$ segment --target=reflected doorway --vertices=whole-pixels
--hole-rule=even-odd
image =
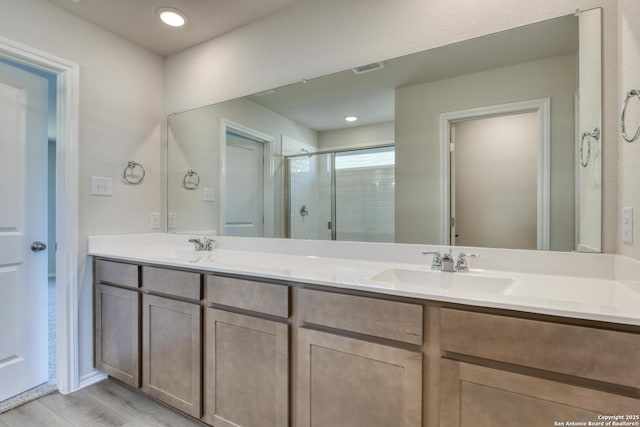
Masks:
[[[550,146],[550,99],[541,99],[472,109],[442,114],[444,165],[446,172],[443,187],[445,214],[443,218],[443,243],[460,246],[549,250],[550,241],[550,165],[549,154]]]
[[[220,201],[220,234],[228,236],[257,237],[272,237],[273,230],[273,138],[267,135],[238,124],[223,120],[221,128],[222,136],[221,152]]]

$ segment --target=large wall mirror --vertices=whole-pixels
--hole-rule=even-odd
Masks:
[[[595,9],[373,64],[168,116],[168,232],[291,238],[411,243],[567,251],[601,252],[601,9]]]

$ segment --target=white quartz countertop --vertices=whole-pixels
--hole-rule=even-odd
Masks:
[[[260,250],[223,248],[239,246],[227,243],[230,238],[220,238],[218,246],[211,251],[196,252],[187,242],[188,237],[156,238],[151,235],[133,235],[129,240],[124,236],[98,236],[89,238],[89,255],[140,263],[232,274],[358,290],[405,297],[527,312],[640,326],[640,262],[611,255],[599,255],[603,273],[590,276],[570,274],[552,270],[553,274],[480,268],[482,259],[474,260],[469,272],[448,273],[430,270],[429,263],[397,262],[398,257],[389,256],[390,261],[379,260],[384,255],[372,256],[372,250],[385,249],[385,245],[363,246],[363,256],[376,260],[327,256],[326,251],[317,251],[323,255],[296,254],[277,252],[282,246],[275,245],[272,252],[265,251],[263,244]],[[579,268],[579,254],[571,254],[567,260]],[[585,255],[585,263],[593,263],[593,255]],[[528,251],[519,251],[517,257],[526,257]],[[395,246],[413,246],[389,244],[387,249],[393,251]],[[491,257],[491,253],[484,249],[483,256]],[[539,262],[533,253],[531,262]],[[330,247],[331,242],[324,242],[325,247]]]

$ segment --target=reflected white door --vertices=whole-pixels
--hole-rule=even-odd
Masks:
[[[0,401],[48,381],[47,310],[47,250],[31,251],[32,242],[47,240],[47,80],[0,62],[0,302]]]
[[[251,237],[264,236],[264,144],[232,133],[227,133],[226,137],[225,188],[223,235]]]

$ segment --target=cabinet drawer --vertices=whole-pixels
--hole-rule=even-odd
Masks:
[[[96,260],[95,265],[95,275],[96,283],[109,283],[124,286],[138,288],[139,284],[138,266],[137,265],[111,261],[101,260]]]
[[[213,303],[271,315],[284,318],[289,318],[289,286],[247,280],[209,275],[206,276],[207,296],[207,301]]]
[[[299,302],[302,322],[324,326],[418,345],[422,345],[423,335],[423,309],[421,305],[325,292],[301,289],[299,295]]]
[[[143,285],[148,291],[171,295],[189,299],[198,300],[202,300],[201,278],[201,274],[189,272],[145,266],[142,271]]]
[[[467,355],[601,381],[640,388],[640,335],[636,334],[532,320],[446,309],[441,310],[441,347],[443,351]]]

